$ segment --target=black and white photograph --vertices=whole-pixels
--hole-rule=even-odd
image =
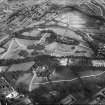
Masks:
[[[105,105],[105,0],[0,0],[0,105]]]

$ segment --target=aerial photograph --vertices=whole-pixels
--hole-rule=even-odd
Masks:
[[[105,0],[0,0],[0,105],[105,105]]]

